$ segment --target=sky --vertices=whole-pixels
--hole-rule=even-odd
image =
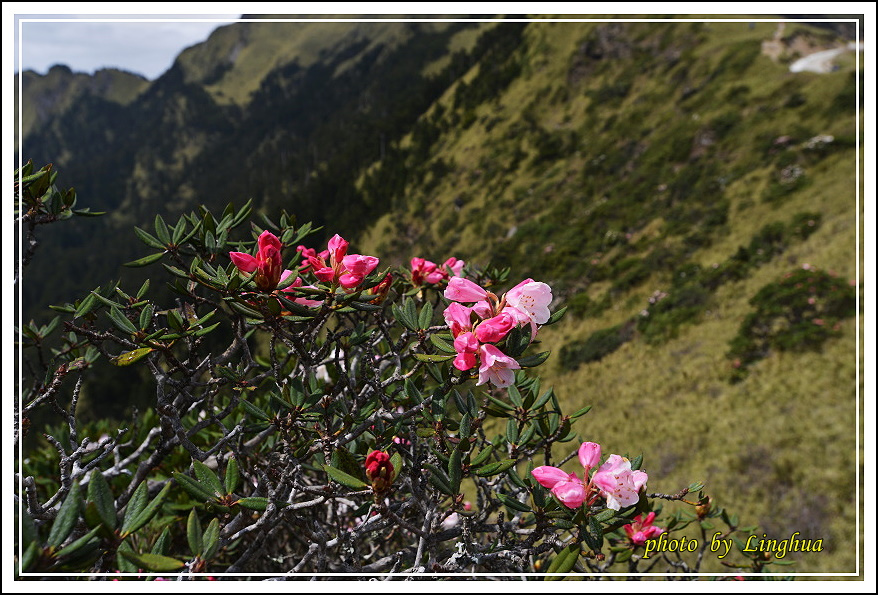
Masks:
[[[15,71],[30,69],[44,75],[54,64],[65,64],[75,71],[91,73],[102,68],[113,67],[140,74],[151,80],[156,79],[171,67],[175,59],[183,49],[206,40],[214,29],[240,17],[236,14],[174,15],[100,15],[74,14],[42,15],[16,15],[19,26],[15,34],[20,34],[21,44],[16,44]],[[99,22],[97,18],[124,18],[129,21]],[[160,18],[178,20],[168,22],[156,21]]]

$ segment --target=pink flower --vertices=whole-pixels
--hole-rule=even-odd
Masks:
[[[477,361],[476,354],[478,353],[480,345],[478,340],[472,332],[464,332],[455,338],[454,343],[454,347],[457,354],[453,362],[454,366],[461,371],[465,371],[470,369],[477,365]]]
[[[464,332],[470,331],[472,327],[471,317],[472,309],[456,302],[452,302],[446,308],[442,314],[453,336],[456,337]]]
[[[600,460],[601,456],[601,448],[599,444],[591,442],[585,442],[579,447],[578,456],[580,462],[586,471],[586,474],[592,468],[596,467]]]
[[[481,385],[489,381],[499,387],[506,387],[511,385],[514,381],[514,374],[513,370],[521,368],[516,360],[506,355],[493,345],[486,344],[479,347],[480,362],[478,380],[476,384]]]
[[[266,229],[259,237],[257,241],[257,253],[255,257],[245,253],[237,252],[230,252],[229,255],[232,261],[239,270],[246,273],[257,272],[254,279],[259,290],[270,291],[276,288],[281,278],[283,267],[281,253],[282,245],[279,239]]]
[[[569,508],[578,508],[586,501],[592,489],[591,484],[588,480],[589,471],[596,466],[600,459],[601,449],[600,445],[592,442],[583,442],[578,451],[578,458],[584,469],[584,480],[580,480],[575,473],[568,473],[556,467],[548,466],[537,467],[531,472],[535,479],[542,485],[550,490],[560,502]]]
[[[448,273],[441,269],[433,262],[422,258],[415,257],[410,260],[412,272],[412,283],[415,285],[421,285],[426,282],[427,283],[436,284],[448,277]]]
[[[655,512],[650,512],[644,520],[641,515],[634,516],[634,522],[624,526],[624,528],[631,542],[636,545],[642,545],[648,540],[658,536],[666,531],[663,528],[654,526],[652,524],[655,518]]]
[[[573,509],[580,507],[588,496],[588,489],[575,473],[568,473],[556,467],[548,466],[541,466],[532,470],[533,477],[543,486],[551,490],[552,494],[566,507]]]
[[[526,279],[507,292],[504,297],[507,307],[512,315],[522,324],[529,323],[535,336],[538,324],[544,324],[550,319],[549,305],[553,298],[550,287],[546,284],[541,282],[535,282],[531,279]]]
[[[462,277],[454,277],[449,280],[448,285],[444,291],[444,295],[447,299],[465,303],[482,301],[487,299],[489,295],[487,291],[475,283]]]
[[[509,313],[505,311],[498,315],[483,321],[476,328],[476,335],[479,341],[485,343],[495,343],[503,339],[516,324],[515,318]]]
[[[644,471],[633,471],[629,460],[616,454],[612,454],[593,476],[592,481],[606,499],[608,508],[619,510],[623,507],[630,506],[638,502],[640,489],[645,485],[648,477]]]
[[[465,265],[464,261],[451,257],[444,262],[443,266],[449,271],[451,275],[459,277],[462,275],[462,271]]]
[[[376,268],[379,262],[378,257],[355,254],[347,254],[349,243],[336,233],[328,242],[328,249],[318,254],[312,254],[306,249],[301,250],[302,254],[307,256],[308,267],[312,269],[315,276],[324,283],[337,283],[346,289],[352,289],[361,284],[366,276]]]

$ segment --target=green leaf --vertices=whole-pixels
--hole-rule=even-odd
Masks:
[[[218,550],[219,546],[219,524],[218,519],[214,518],[210,522],[203,535],[203,552],[202,559],[208,560],[214,557]]]
[[[524,357],[517,360],[520,366],[523,368],[535,367],[541,365],[549,356],[551,352],[547,351],[536,354]]]
[[[117,356],[110,359],[110,362],[117,366],[128,366],[138,361],[154,350],[153,348],[145,347],[121,353]]]
[[[94,293],[89,293],[80,303],[76,310],[74,314],[74,319],[83,316],[92,310],[96,304],[97,300]],[[95,291],[100,290],[99,286]]]
[[[191,496],[201,503],[214,500],[215,498],[208,487],[203,485],[197,481],[188,476],[178,472],[174,472],[173,476],[180,486],[184,488]]]
[[[472,458],[470,463],[471,467],[478,467],[488,459],[493,451],[493,444],[488,444],[485,448],[480,451],[479,454]]]
[[[131,552],[119,550],[122,555],[140,568],[157,572],[168,572],[180,569],[184,567],[184,562],[166,556],[149,553],[138,554]]]
[[[258,511],[265,511],[268,504],[268,498],[262,497],[247,497],[238,500],[234,503],[248,509]]]
[[[154,310],[154,308],[151,304],[147,304],[142,310],[139,319],[139,325],[142,330],[146,330],[150,323],[151,323]]]
[[[487,477],[499,474],[507,470],[516,464],[516,459],[505,459],[498,462],[491,463],[473,471],[478,475],[483,477]]]
[[[604,539],[603,534],[603,529],[600,523],[595,517],[590,517],[583,533],[584,540],[587,546],[595,552],[599,552],[603,544]]]
[[[462,466],[461,462],[462,458],[462,453],[460,449],[460,445],[456,446],[450,454],[447,469],[448,467],[449,486],[454,494],[460,493],[460,485],[462,477]]]
[[[587,406],[583,408],[570,415],[570,419],[572,420],[582,416],[589,412],[592,407],[593,406]]]
[[[137,531],[148,523],[158,511],[166,498],[171,486],[171,482],[167,482],[157,496],[138,513],[131,520],[127,527],[124,525],[128,523],[127,513],[125,523],[123,523],[122,538]],[[142,485],[147,484],[144,481]]]
[[[97,534],[101,527],[95,527],[87,533],[60,550],[54,553],[53,557],[60,558],[74,553],[84,546]]]
[[[121,534],[126,535],[130,533],[130,527],[132,522],[142,511],[146,507],[148,500],[148,490],[146,481],[142,481],[137,487],[127,505],[121,529]]]
[[[511,357],[518,358],[525,350],[529,344],[531,339],[531,332],[529,328],[514,327],[506,336],[506,344],[505,353]]]
[[[454,359],[455,355],[428,354],[415,353],[413,355],[415,359],[425,362],[431,362],[435,363],[448,361]]]
[[[344,472],[329,465],[322,465],[323,468],[330,477],[337,482],[350,488],[358,490],[367,488],[368,484]]]
[[[523,503],[512,497],[502,494],[498,493],[496,495],[499,500],[510,509],[520,512],[531,512],[532,510],[528,505]]]
[[[402,469],[404,462],[402,456],[398,452],[394,452],[394,453],[391,457],[390,462],[393,468],[393,475],[391,479],[391,484],[395,481]]]
[[[132,322],[125,317],[118,308],[114,306],[106,313],[115,326],[121,331],[132,335],[136,333],[138,329],[134,326]]]
[[[439,350],[445,352],[445,353],[456,354],[456,350],[450,345],[445,341],[440,338],[435,334],[431,334],[430,339],[431,343]]]
[[[608,521],[614,517],[617,511],[610,509],[606,509],[596,514],[592,518],[597,522],[604,522]]]
[[[146,266],[155,262],[159,260],[164,256],[165,252],[159,252],[125,263],[124,262],[124,266],[131,267],[141,267]]]
[[[170,532],[170,528],[166,526],[160,535],[156,540],[151,550],[151,553],[161,555],[166,554],[170,544],[171,539]]]
[[[271,417],[265,412],[248,401],[243,398],[240,402],[241,406],[246,410],[248,414],[264,421],[270,421]]]
[[[206,465],[194,459],[193,463],[193,467],[196,476],[200,484],[201,484],[214,492],[215,496],[221,496],[225,495],[224,487],[215,473]]]
[[[139,569],[138,566],[133,563],[123,555],[124,552],[135,553],[129,541],[125,541],[118,546],[116,553],[116,561],[119,572],[132,573],[137,573]]]
[[[135,226],[134,228],[135,233],[141,241],[150,247],[163,250],[167,247],[163,244],[156,238],[147,232]]]
[[[544,325],[550,325],[555,323],[559,321],[565,314],[568,308],[569,307],[565,306],[554,313],[550,315],[549,319],[547,321]]]
[[[203,536],[201,524],[195,509],[193,508],[190,512],[187,522],[187,540],[193,556],[201,557],[203,552]]]
[[[78,482],[74,481],[68,494],[60,508],[51,529],[47,542],[50,547],[57,547],[69,536],[77,521],[82,507],[82,499]]]
[[[112,530],[116,528],[117,522],[114,498],[105,479],[97,468],[92,472],[88,487],[88,500],[94,504],[101,521],[106,528]]]
[[[573,543],[562,549],[550,564],[546,571],[547,574],[554,573],[567,573],[575,566],[580,554],[580,545]],[[565,577],[559,576],[546,576],[545,580],[561,580]]]
[[[517,387],[511,384],[507,389],[507,395],[512,403],[519,408],[523,406],[523,402],[519,391]]]
[[[167,226],[163,220],[160,215],[156,215],[155,220],[155,226],[156,234],[159,240],[165,245],[170,244],[171,238]]]
[[[421,310],[418,317],[418,327],[421,329],[425,329],[429,328],[432,320],[433,314],[433,308],[432,303],[428,301],[424,305]]]
[[[230,457],[227,462],[227,464],[224,479],[225,494],[233,494],[237,489],[240,482],[239,468],[235,457]]]
[[[507,419],[506,437],[507,441],[511,444],[516,444],[518,439],[519,434],[518,429],[518,422],[513,418]]]

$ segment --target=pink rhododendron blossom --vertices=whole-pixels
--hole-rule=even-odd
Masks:
[[[456,276],[458,277],[462,276],[462,272],[465,265],[465,261],[461,260],[452,257],[447,259],[443,265],[450,273],[450,275]]]
[[[503,339],[516,324],[515,318],[510,314],[506,312],[502,312],[501,314],[483,321],[476,328],[476,335],[479,341],[483,343],[495,343]]]
[[[664,533],[665,529],[652,525],[656,515],[655,512],[650,512],[644,519],[641,514],[634,517],[634,522],[624,526],[624,529],[632,543],[636,545],[643,545],[646,541]]]
[[[411,271],[412,283],[415,285],[421,285],[426,282],[427,283],[436,284],[448,277],[448,273],[441,269],[433,262],[422,258],[415,257],[410,260],[412,272]]]
[[[482,301],[488,299],[488,292],[477,284],[463,277],[454,277],[449,280],[448,285],[444,291],[444,295],[447,299],[465,303]]]
[[[629,460],[613,453],[593,476],[592,481],[600,490],[602,494],[606,499],[608,508],[619,510],[624,507],[630,506],[638,502],[640,488],[645,485],[648,477],[644,471],[633,471]]]
[[[601,454],[601,448],[599,444],[591,442],[584,442],[579,449],[578,453],[578,457],[581,464],[587,472],[592,468],[596,467],[600,460]]]
[[[506,387],[511,385],[514,381],[514,369],[520,369],[520,366],[514,358],[508,356],[493,345],[485,344],[479,347],[479,356],[480,361],[477,385],[482,385],[489,381],[499,387]]]
[[[255,257],[246,253],[236,252],[230,252],[229,255],[232,261],[238,269],[245,273],[256,272],[254,280],[258,288],[264,291],[274,290],[281,278],[283,267],[281,253],[282,245],[279,239],[273,234],[266,230],[259,237],[257,241],[257,253]]]
[[[462,333],[472,330],[472,323],[471,318],[472,308],[464,306],[456,302],[451,302],[442,314],[453,336],[456,337]]]
[[[546,284],[541,282],[535,282],[531,279],[526,279],[507,292],[504,297],[507,308],[503,311],[509,311],[522,324],[531,324],[533,337],[537,331],[537,325],[544,324],[550,319],[549,305],[553,298],[550,287]]]
[[[457,354],[453,362],[454,366],[461,371],[465,371],[477,366],[477,361],[476,354],[478,353],[480,345],[478,340],[472,332],[464,332],[455,338],[454,343],[454,347]]]
[[[565,506],[572,509],[580,507],[588,496],[588,489],[575,473],[568,473],[558,468],[550,466],[541,466],[532,470],[533,477],[543,486],[551,490],[552,494]]]
[[[294,302],[309,307],[322,305],[322,300],[316,300],[299,297],[294,297],[287,295],[286,297]],[[287,293],[295,293],[296,289],[303,286],[303,282],[301,277],[297,277],[290,285],[280,291]],[[285,269],[281,276],[280,282],[284,281],[293,272]]]
[[[346,289],[355,288],[363,282],[366,276],[376,268],[379,262],[378,257],[355,254],[347,254],[349,243],[336,233],[328,242],[328,249],[317,254],[304,248],[300,250],[307,261],[307,267],[303,261],[302,270],[312,270],[317,279],[325,283],[337,283]]]

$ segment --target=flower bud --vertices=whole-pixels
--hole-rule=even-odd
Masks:
[[[706,497],[699,502],[695,509],[698,519],[703,519],[710,513],[711,509],[711,497]]]
[[[365,466],[366,475],[372,485],[373,489],[376,493],[384,492],[390,485],[393,479],[394,471],[393,465],[390,461],[390,457],[387,453],[380,451],[373,451],[366,457]]]

